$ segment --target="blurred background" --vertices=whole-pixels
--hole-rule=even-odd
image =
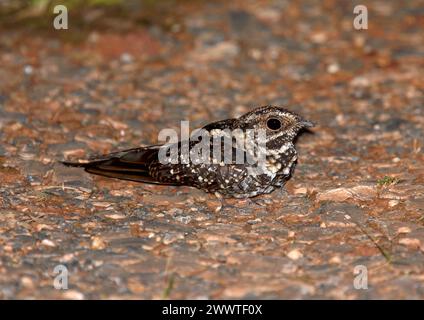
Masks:
[[[192,0],[62,0],[0,0],[0,298],[6,298],[209,298],[423,298],[424,186],[423,130],[424,126],[424,5],[422,1],[349,0],[299,1],[277,0],[210,1]],[[299,162],[293,178],[287,184],[288,193],[263,196],[264,208],[234,201],[218,216],[214,213],[217,201],[192,189],[140,185],[95,177],[58,165],[58,160],[83,158],[128,147],[156,143],[158,132],[164,128],[179,128],[181,120],[190,120],[192,128],[220,119],[238,116],[258,106],[272,104],[285,106],[318,124],[312,133],[303,134],[298,141]],[[53,268],[60,263],[68,265],[72,278],[69,291],[52,290]],[[357,290],[352,286],[354,266],[366,265],[369,271],[369,290]],[[68,29],[54,29],[54,9],[60,3],[68,8]],[[360,4],[368,9],[368,29],[354,29],[354,7]]]

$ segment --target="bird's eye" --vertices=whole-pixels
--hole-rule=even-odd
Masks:
[[[274,131],[277,130],[281,129],[282,125],[281,121],[279,119],[273,118],[269,118],[271,119],[268,119],[266,124],[269,129]]]

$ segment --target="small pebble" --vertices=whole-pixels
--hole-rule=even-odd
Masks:
[[[175,220],[184,224],[188,224],[192,221],[192,217],[190,216],[179,216],[175,217]]]
[[[129,63],[133,62],[134,59],[132,55],[128,53],[123,53],[120,58],[121,62],[125,63]]]
[[[56,247],[56,244],[52,241],[47,239],[43,239],[41,243],[43,245],[49,247]]]
[[[340,71],[340,66],[336,63],[332,63],[334,64],[330,64],[327,68],[327,72],[331,74],[334,74]]]
[[[303,257],[303,255],[298,249],[294,249],[290,251],[287,255],[287,257],[293,260],[297,260]]]
[[[23,69],[24,74],[29,75],[31,75],[33,72],[33,67],[30,65],[25,65]]]
[[[334,264],[339,264],[341,263],[341,259],[340,256],[333,256],[329,261],[329,263]]]
[[[399,200],[391,200],[388,202],[388,206],[390,207],[393,207],[399,204]]]
[[[32,288],[34,287],[34,283],[32,279],[31,278],[27,276],[24,276],[21,278],[21,282],[22,286],[23,286],[27,288]]]
[[[106,248],[106,243],[104,239],[98,236],[93,236],[91,239],[91,248],[94,250],[101,250],[105,248]]]
[[[64,291],[63,295],[65,299],[76,300],[83,300],[84,298],[84,294],[78,291],[74,290],[68,290]]]
[[[416,249],[416,248],[420,248],[421,244],[420,240],[416,238],[401,238],[403,239],[399,239],[399,244],[405,245],[405,246]]]
[[[411,229],[408,227],[400,227],[399,229],[398,227],[397,233],[400,234],[406,234],[411,232]]]
[[[110,215],[106,215],[104,216],[110,219],[116,220],[125,219],[126,217],[125,215],[119,214],[108,214]]]

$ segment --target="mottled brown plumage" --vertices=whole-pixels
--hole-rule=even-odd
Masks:
[[[109,154],[102,157],[83,162],[63,162],[69,166],[83,167],[87,172],[113,178],[165,185],[183,185],[195,187],[208,192],[217,193],[225,197],[232,197],[243,198],[271,192],[276,188],[282,187],[291,174],[297,159],[297,154],[293,142],[299,131],[303,128],[312,126],[311,122],[303,120],[300,116],[281,107],[265,106],[254,110],[238,118],[224,120],[208,124],[203,128],[209,135],[211,151],[207,163],[196,163],[190,159],[187,164],[180,160],[190,158],[181,151],[182,141],[175,145],[178,149],[178,163],[164,163],[160,160],[159,151],[163,145],[147,146]],[[265,132],[266,136],[263,142],[264,160],[258,164],[238,163],[235,156],[240,151],[246,159],[252,152],[247,144],[243,147],[231,140],[222,139],[218,146],[214,137],[222,137],[227,131],[232,132],[236,131],[245,138],[248,131],[255,133]],[[229,162],[214,156],[213,147],[220,148],[224,155],[225,148],[229,148],[233,154]],[[200,140],[190,140],[188,144],[190,150],[195,154],[195,148],[199,146]]]

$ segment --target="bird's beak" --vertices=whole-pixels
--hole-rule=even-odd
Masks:
[[[305,120],[301,120],[299,124],[300,124],[301,127],[306,128],[310,128],[315,126],[315,124],[313,122]]]

